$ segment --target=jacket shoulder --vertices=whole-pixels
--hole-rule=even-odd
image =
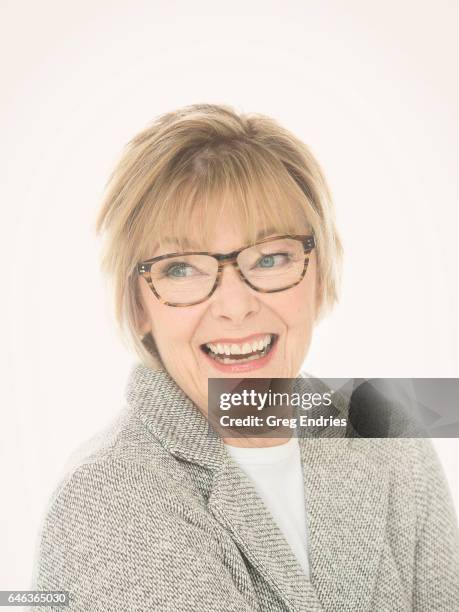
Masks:
[[[142,464],[150,462],[161,452],[161,446],[157,440],[145,427],[138,418],[135,412],[126,405],[108,425],[86,440],[71,453],[63,469],[63,475],[71,473],[86,464],[96,463],[111,459]]]
[[[163,447],[156,437],[145,427],[132,409],[125,407],[110,424],[82,444],[70,455],[48,502],[48,512],[52,512],[52,506],[56,503],[61,508],[65,508],[66,502],[71,496],[78,496],[93,504],[109,503],[110,499],[116,497],[118,501],[127,496],[132,501],[137,496],[142,497],[145,503],[147,495],[149,504],[160,504],[189,491],[191,484],[189,476],[182,463]]]

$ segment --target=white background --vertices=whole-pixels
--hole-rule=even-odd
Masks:
[[[257,111],[273,116],[309,144],[323,166],[332,188],[346,255],[342,302],[333,314],[319,326],[305,368],[318,376],[459,377],[457,240],[458,216],[459,3],[443,0],[317,1],[149,2],[28,0],[3,3],[0,59],[4,89],[0,100],[1,155],[2,371],[2,407],[0,427],[1,504],[0,509],[0,590],[29,588],[36,537],[47,501],[75,447],[111,420],[123,403],[123,391],[133,358],[118,339],[99,269],[99,246],[94,235],[94,224],[105,182],[125,143],[160,113],[196,102],[227,103],[242,111]],[[459,508],[459,453],[456,439],[435,441]]]

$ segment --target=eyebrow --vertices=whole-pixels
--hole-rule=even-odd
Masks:
[[[279,232],[274,228],[270,227],[265,230],[259,231],[256,237],[256,241],[262,240],[266,237],[269,237],[270,235],[274,235]],[[195,249],[199,250],[202,246],[185,237],[181,241],[185,248]],[[167,237],[161,241],[165,243],[169,243],[172,245],[178,245],[177,239],[173,237]]]

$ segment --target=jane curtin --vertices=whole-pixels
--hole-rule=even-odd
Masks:
[[[303,142],[267,116],[238,113],[226,106],[201,104],[164,114],[129,142],[110,179],[96,228],[104,237],[103,268],[112,280],[117,318],[138,357],[126,383],[125,405],[111,425],[85,446],[52,495],[41,530],[35,565],[34,589],[70,591],[70,612],[409,612],[452,612],[459,609],[459,545],[457,524],[445,478],[430,441],[424,439],[300,438],[225,438],[207,433],[207,390],[209,377],[296,377],[305,361],[316,322],[336,303],[342,246],[336,230],[328,187],[317,162]]]

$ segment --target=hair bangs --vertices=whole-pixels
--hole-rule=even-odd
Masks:
[[[168,191],[162,195],[160,204],[157,200],[147,216],[148,224],[146,234],[148,241],[141,250],[148,257],[155,256],[150,253],[182,252],[193,250],[211,251],[213,239],[226,229],[220,224],[224,214],[230,219],[236,229],[241,231],[241,245],[255,243],[260,235],[301,233],[309,224],[304,211],[304,196],[283,166],[273,168],[266,159],[258,155],[237,155],[234,150],[228,155],[206,159],[205,172],[196,172],[196,159],[193,167],[182,173],[182,181],[170,181]]]

